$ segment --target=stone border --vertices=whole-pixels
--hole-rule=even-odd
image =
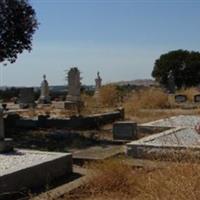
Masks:
[[[173,145],[151,144],[147,143],[150,142],[156,138],[168,135],[186,129],[186,127],[177,127],[166,131],[148,136],[140,139],[136,141],[132,141],[132,142],[126,144],[126,148],[125,150],[127,155],[136,158],[152,158],[160,157],[158,158],[167,157],[172,157],[171,153],[178,154],[183,154],[183,156],[186,152],[191,153],[197,152],[199,155],[200,151],[200,146],[193,145],[189,146],[185,145]]]
[[[99,128],[99,126],[113,122],[117,120],[124,119],[124,109],[122,108],[123,109],[118,109],[115,111],[106,113],[90,115],[88,116],[83,116],[67,118],[63,119],[55,118],[48,118],[45,116],[39,116],[38,119],[29,119],[17,118],[13,120],[11,119],[5,119],[5,126],[7,127],[20,128],[29,128],[27,129],[34,128],[59,128],[80,129],[92,129]]]
[[[38,151],[24,150],[20,150],[20,152],[33,153],[38,154],[47,154],[45,153],[55,156],[52,158],[46,159],[46,160],[42,162],[40,161],[36,162],[31,165],[24,166],[17,170],[18,169],[12,170],[8,170],[8,172],[0,177],[0,193],[19,191],[26,188],[27,189],[44,185],[56,178],[60,177],[65,176],[72,173],[72,155],[69,153],[64,153],[46,152]]]

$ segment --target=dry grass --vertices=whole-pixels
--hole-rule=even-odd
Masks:
[[[124,163],[123,161],[115,160],[109,160],[101,162],[91,165],[89,170],[93,169],[93,176],[88,183],[83,186],[73,193],[67,195],[62,199],[77,200],[122,200],[130,200],[132,199],[139,200],[195,200],[199,199],[200,193],[200,165],[192,163],[193,164],[186,164],[180,163],[168,164],[165,168],[153,170],[137,169],[132,168]]]
[[[138,113],[139,110],[144,109],[160,109],[169,107],[168,98],[167,94],[161,89],[159,88],[148,88],[150,89],[141,90],[143,91],[134,92],[130,98],[125,101],[124,105],[126,113],[130,115],[134,115]]]
[[[191,88],[181,89],[176,92],[176,94],[179,94],[186,95],[188,99],[188,101],[193,102],[194,100],[194,96],[197,94],[199,94],[198,90],[196,89],[198,88],[192,87]]]
[[[119,96],[116,86],[111,84],[107,84],[109,85],[102,86],[99,91],[99,102],[102,106],[109,107],[115,107],[117,104],[119,100]]]

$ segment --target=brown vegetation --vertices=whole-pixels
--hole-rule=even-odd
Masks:
[[[164,168],[156,169],[152,170],[142,169],[137,169],[125,164],[123,161],[117,160],[106,160],[108,161],[99,162],[90,166],[90,170],[94,171],[93,172],[93,176],[90,178],[89,182],[77,190],[70,194],[66,195],[63,199],[75,200],[85,200],[83,199],[92,200],[129,200],[133,199],[140,200],[172,200],[170,199],[179,200],[195,200],[199,199],[200,193],[200,164],[177,163],[169,164]]]
[[[100,89],[99,94],[99,101],[102,106],[111,107],[115,107],[117,104],[119,100],[119,97],[117,89],[115,85],[109,84],[104,86],[103,85]]]

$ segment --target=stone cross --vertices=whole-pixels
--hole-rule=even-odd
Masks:
[[[75,67],[71,68],[68,72],[67,81],[68,79],[68,94],[66,98],[67,101],[77,102],[81,100],[80,95],[81,84],[80,71],[79,72],[78,68]]]
[[[49,88],[48,81],[46,79],[46,75],[43,75],[43,80],[41,84],[41,92],[39,100],[39,102],[44,103],[50,103]]]

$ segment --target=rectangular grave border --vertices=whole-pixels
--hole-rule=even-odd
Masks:
[[[41,151],[23,150],[16,149],[16,151],[18,151],[22,153],[24,152],[34,154],[48,154],[54,156],[51,158],[47,159],[42,162],[38,161],[34,163],[26,165],[23,166],[18,169],[9,170],[4,174],[0,176],[0,192],[3,193],[8,192],[19,191],[23,189],[29,189],[29,188],[41,186],[47,184],[56,178],[69,175],[72,173],[72,154],[68,153],[45,152]]]

